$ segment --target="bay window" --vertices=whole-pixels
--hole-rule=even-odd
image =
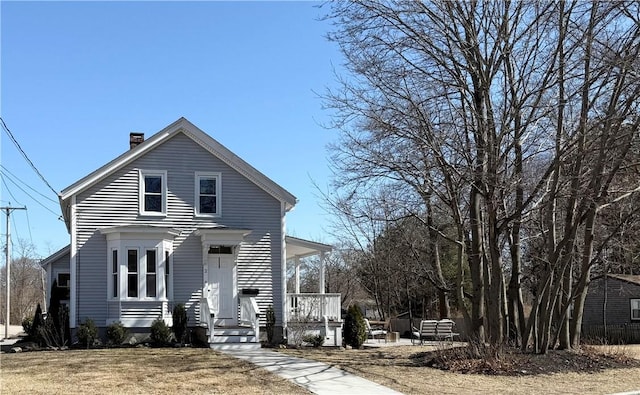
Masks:
[[[171,262],[173,258],[172,253],[173,237],[179,233],[172,229],[149,226],[141,227],[124,226],[120,227],[103,229],[100,231],[107,236],[108,255],[107,264],[107,298],[111,300],[152,301],[169,301],[172,296]]]

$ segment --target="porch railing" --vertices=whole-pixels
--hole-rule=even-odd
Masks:
[[[327,293],[323,294],[317,293],[293,293],[287,295],[288,318],[290,322],[293,320],[306,322],[315,321],[323,321],[325,316],[330,321],[341,321],[341,294],[337,293]]]
[[[213,307],[209,299],[205,297],[206,298],[201,298],[200,303],[200,321],[206,325],[208,329],[209,335],[209,342],[213,342],[214,332],[214,320]]]
[[[246,325],[250,325],[255,333],[255,338],[259,340],[259,327],[260,311],[255,297],[251,296],[240,296],[240,323]]]

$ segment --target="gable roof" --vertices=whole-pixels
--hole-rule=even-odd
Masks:
[[[191,139],[220,160],[241,174],[275,198],[284,203],[287,211],[291,210],[297,202],[296,197],[274,182],[213,138],[204,132],[185,118],[181,117],[134,148],[124,153],[61,191],[59,198],[67,227],[69,227],[69,216],[66,207],[70,198],[85,190],[104,178],[115,172],[171,138],[178,133],[182,133]]]
[[[48,257],[40,261],[40,265],[44,268],[45,267],[51,263],[61,258],[65,255],[70,253],[70,245],[68,245],[53,253],[53,254]]]
[[[640,286],[640,275],[632,275],[612,274],[608,274],[608,277],[620,280]]]

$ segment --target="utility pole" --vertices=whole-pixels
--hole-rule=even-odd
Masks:
[[[5,251],[6,255],[6,308],[5,331],[5,339],[9,339],[10,312],[10,222],[9,220],[11,212],[15,210],[26,210],[26,207],[13,207],[8,206],[4,207],[0,207],[0,210],[4,210],[6,214],[6,247]]]

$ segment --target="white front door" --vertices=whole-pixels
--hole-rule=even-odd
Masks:
[[[237,325],[237,303],[236,268],[232,255],[209,255],[208,262],[208,275],[207,294],[215,315],[214,325]]]

